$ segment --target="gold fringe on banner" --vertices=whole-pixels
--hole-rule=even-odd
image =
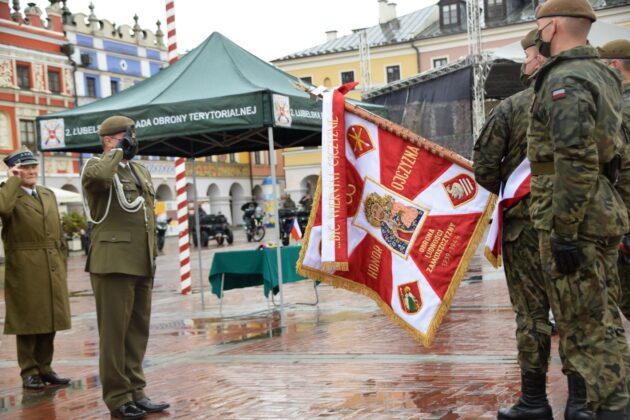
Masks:
[[[297,273],[305,277],[325,283],[367,296],[376,302],[385,315],[396,323],[426,347],[430,347],[432,343],[438,328],[449,309],[452,300],[482,239],[490,216],[494,208],[492,196],[488,201],[484,210],[477,224],[448,289],[440,306],[433,318],[426,335],[411,326],[396,314],[388,304],[372,289],[364,285],[342,277],[309,267],[303,265],[304,258],[309,245],[311,231],[317,212],[321,195],[321,179],[319,179],[313,201],[317,205],[312,208],[296,268]]]
[[[484,246],[484,255],[486,258],[495,269],[498,269],[502,264],[502,259],[499,255],[498,257],[494,255],[492,251],[488,246]]]

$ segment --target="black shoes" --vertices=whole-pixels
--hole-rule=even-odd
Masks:
[[[523,374],[521,378],[521,385],[522,395],[519,399],[516,404],[508,408],[502,408],[498,411],[497,420],[529,420],[533,419],[540,420],[553,420],[552,410],[549,404],[546,393],[546,374]]]
[[[111,412],[111,416],[117,418],[127,420],[139,419],[146,416],[146,412],[136,406],[133,402],[129,401]]]
[[[149,413],[153,413],[162,411],[170,407],[170,404],[166,403],[153,403],[150,399],[145,397],[141,399],[134,402],[137,407]]]
[[[51,373],[45,374],[41,374],[40,376],[42,381],[53,385],[66,385],[70,383],[70,379],[68,378],[62,378],[57,375],[54,371],[49,372]]]
[[[585,381],[579,374],[574,373],[567,375],[568,389],[568,397],[565,410],[565,420],[595,420],[595,416],[588,402]]]
[[[27,377],[23,379],[23,388],[30,389],[40,390],[45,388],[45,385],[39,375],[33,375]]]

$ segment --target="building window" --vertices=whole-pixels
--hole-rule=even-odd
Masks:
[[[313,85],[312,79],[313,78],[309,76],[307,77],[300,77],[300,80],[307,84]]]
[[[341,83],[342,85],[348,83],[354,82],[355,80],[354,71],[349,71],[345,72],[341,72]]]
[[[48,72],[48,84],[49,90],[53,93],[59,94],[61,91],[61,82],[60,71],[56,69],[49,69]]]
[[[114,79],[111,79],[110,81],[111,93],[112,95],[119,92],[119,81]]]
[[[386,73],[387,83],[391,83],[400,80],[400,68],[399,64],[394,66],[387,66],[386,69]]]
[[[448,63],[448,59],[446,58],[437,58],[432,60],[433,66],[433,68],[438,68],[444,66]]]
[[[236,158],[236,154],[234,153],[230,153],[229,156],[229,162],[231,163],[235,163],[237,162]]]
[[[501,19],[505,17],[506,10],[505,7],[505,0],[486,0],[485,17],[489,20],[497,19]]]
[[[260,165],[262,164],[261,153],[262,152],[254,152],[254,164],[256,165]]]
[[[27,89],[27,90],[31,88],[30,73],[30,66],[25,64],[17,64],[16,68],[17,70],[17,81],[19,89]]]
[[[36,151],[36,145],[35,122],[32,120],[19,120],[20,128],[20,137],[21,145],[25,146],[32,151]]]
[[[89,97],[95,97],[97,96],[96,83],[96,78],[91,76],[86,76],[86,95]]]
[[[459,25],[459,15],[458,4],[454,3],[449,4],[445,4],[441,6],[441,11],[442,26],[455,26]]]

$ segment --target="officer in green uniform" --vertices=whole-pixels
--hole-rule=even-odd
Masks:
[[[624,149],[619,181],[616,187],[623,198],[630,215],[630,40],[622,39],[609,42],[599,49],[600,55],[609,66],[619,72],[620,75],[623,80],[623,99]],[[621,252],[618,266],[621,285],[621,298],[619,302],[619,308],[626,318],[630,321],[630,233],[625,233],[623,241],[623,248]]]
[[[94,223],[86,266],[89,273],[95,297],[100,344],[99,367],[104,400],[114,417],[126,419],[142,418],[147,412],[157,412],[168,408],[169,404],[152,402],[144,393],[146,383],[142,366],[148,340],[151,308],[151,296],[157,251],[156,244],[154,207],[155,193],[149,171],[139,163],[131,160],[137,151],[134,120],[121,116],[106,118],[98,129],[102,140],[103,154],[100,158],[92,158],[85,164],[81,180],[88,207],[88,217]]]
[[[589,400],[598,419],[623,419],[628,400],[627,375],[629,356],[627,340],[619,318],[612,315],[616,308],[615,294],[610,289],[618,286],[616,261],[618,245],[622,235],[628,231],[628,217],[623,201],[613,186],[618,174],[621,149],[621,92],[619,79],[599,59],[597,51],[587,44],[588,33],[596,17],[588,0],[548,0],[536,10],[538,30],[537,45],[541,54],[552,57],[541,67],[537,75],[528,136],[528,157],[532,168],[530,212],[534,226],[538,231],[543,268],[547,273],[547,293],[556,322],[566,359],[585,381]]]
[[[9,168],[7,181],[0,185],[0,216],[2,220],[2,237],[6,256],[5,283],[6,315],[4,333],[16,335],[17,353],[24,389],[43,389],[46,383],[57,385],[69,384],[70,379],[58,377],[51,367],[54,348],[54,338],[57,331],[69,329],[71,324],[66,272],[67,266],[66,252],[56,198],[51,190],[37,185],[38,162],[30,150],[23,148],[3,159]]]

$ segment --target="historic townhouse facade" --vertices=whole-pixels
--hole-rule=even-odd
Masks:
[[[326,32],[326,42],[272,61],[280,68],[315,85],[334,87],[350,81],[356,81],[361,84],[346,96],[361,99],[361,93],[376,89],[414,76],[456,62],[468,54],[465,0],[439,0],[435,4],[399,17],[395,13],[395,5],[387,0],[373,0],[379,11],[379,24],[356,30],[350,34],[339,37],[336,31]],[[490,51],[518,41],[535,26],[534,12],[539,0],[479,0],[483,8],[482,17],[482,43],[485,51]],[[320,173],[320,152],[316,149],[300,149],[286,150],[285,155],[287,190],[301,192],[307,189],[311,179]],[[630,0],[591,0],[600,21],[630,28]],[[369,67],[366,60],[361,60],[360,46],[362,33],[366,34],[369,47]],[[370,86],[361,85],[366,79],[362,73],[362,68],[370,68]]]

